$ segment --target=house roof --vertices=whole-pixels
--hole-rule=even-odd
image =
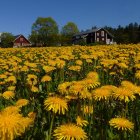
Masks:
[[[101,29],[105,30],[110,36],[115,37],[105,29],[103,28],[96,28],[98,29],[93,29],[85,31],[83,31],[74,35],[75,36],[79,36],[86,35],[87,34],[96,32],[100,30]]]
[[[91,30],[83,31],[74,35],[74,36],[78,36],[87,34],[95,32],[99,30],[100,29],[93,29]]]
[[[22,34],[14,36],[15,39],[19,38],[21,35]]]
[[[19,38],[21,36],[22,36],[30,43],[31,43],[26,37],[21,34],[14,36],[15,38],[13,42]]]

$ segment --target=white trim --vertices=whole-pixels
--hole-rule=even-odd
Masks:
[[[21,36],[23,36],[21,34],[16,38],[15,39],[13,42],[19,38]]]
[[[106,34],[106,45],[107,43],[107,32]]]

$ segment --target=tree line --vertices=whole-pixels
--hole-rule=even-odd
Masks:
[[[73,35],[79,32],[78,26],[73,22],[69,22],[60,29],[56,21],[51,17],[38,17],[31,27],[31,33],[28,38],[32,44],[33,47],[38,46],[38,47],[41,46],[45,47],[46,46],[64,46],[71,45],[73,44],[72,39]],[[136,23],[130,23],[129,25],[123,26],[120,25],[116,28],[111,27],[107,26],[103,27],[104,28],[110,32],[114,37],[114,40],[119,44],[139,43],[140,43],[140,24]],[[11,43],[14,39],[14,37],[12,33],[2,33],[0,40],[0,46],[3,47],[12,47],[12,43]],[[96,26],[95,26],[90,29],[97,28]]]
[[[128,44],[132,43],[135,44],[140,43],[140,24],[139,24],[135,22],[136,23],[131,23],[128,25],[124,26],[124,27],[120,25],[116,28],[109,27],[105,26],[104,28],[108,30],[109,32],[113,34],[114,38],[115,41],[119,44]]]
[[[58,26],[58,25],[54,19],[50,17],[45,18],[41,17],[38,17],[36,21],[34,22],[32,26],[31,35],[29,37],[30,40],[33,44],[33,46],[51,46],[68,45],[72,45],[72,37],[74,34],[79,32],[79,30],[77,26],[74,22],[69,22],[65,25],[62,28],[60,32]]]

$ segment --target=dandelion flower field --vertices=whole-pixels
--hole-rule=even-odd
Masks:
[[[129,44],[127,45],[82,46],[64,47],[28,48],[18,48],[0,49],[0,139],[3,140],[39,140],[37,139],[46,140],[122,140],[136,140],[140,139],[140,45]]]

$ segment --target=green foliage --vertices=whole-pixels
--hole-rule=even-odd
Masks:
[[[10,33],[6,32],[4,32],[3,34],[2,32],[0,39],[1,37],[1,41],[0,46],[3,48],[8,48],[13,47],[14,36]]]
[[[49,17],[45,18],[41,17],[38,17],[36,21],[35,20],[35,24],[34,22],[32,26],[32,31],[30,37],[29,37],[31,42],[35,45],[42,46],[47,46],[56,45],[57,43],[57,38],[58,38],[57,36],[59,31],[58,30],[58,26],[56,22],[53,18]]]
[[[61,36],[61,44],[64,45],[72,45],[72,39],[73,35],[79,32],[79,30],[76,24],[72,22],[68,22],[67,24],[62,27]]]
[[[63,34],[61,35],[67,35],[65,36],[69,35],[73,35],[72,36],[77,33],[79,32],[79,30],[76,24],[72,22],[68,22],[62,29],[61,33]]]
[[[124,27],[123,27],[120,25],[116,28],[109,27],[105,26],[104,28],[108,30],[108,31],[114,35],[115,39],[115,40],[119,45],[120,43],[123,44],[136,43],[140,43],[140,24],[136,23],[130,23],[130,24]]]

